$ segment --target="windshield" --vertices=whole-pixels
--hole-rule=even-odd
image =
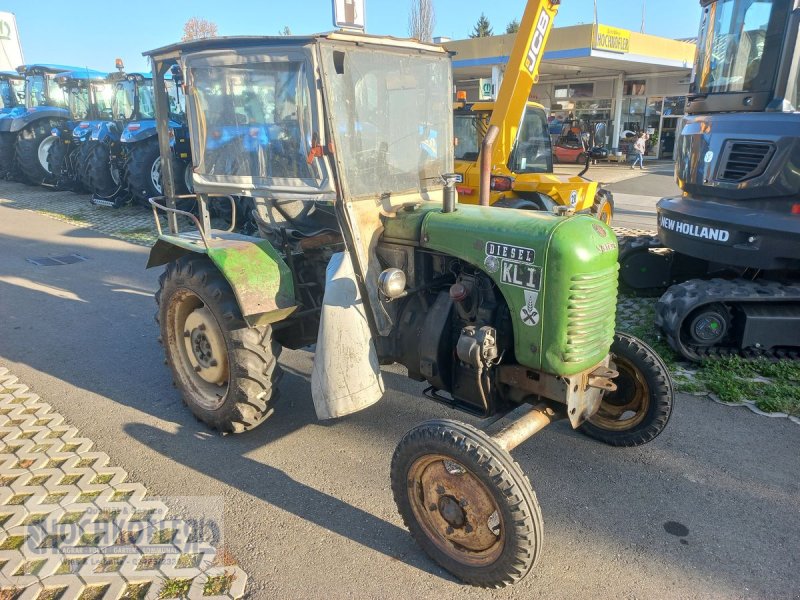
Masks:
[[[152,80],[137,84],[138,104],[139,118],[146,119],[155,119],[155,104]]]
[[[460,112],[454,114],[454,123],[455,159],[468,161],[472,162],[477,161],[480,151],[480,145],[488,127],[490,113],[486,112]]]
[[[542,109],[533,107],[527,107],[509,162],[509,169],[515,173],[541,173],[552,172],[552,151],[548,125],[546,115]]]
[[[107,118],[111,116],[112,112],[112,103],[114,92],[114,85],[107,83],[91,83],[92,95],[92,100],[95,106],[98,116]]]
[[[46,77],[42,75],[31,75],[26,78],[26,105],[28,108],[47,105],[68,108],[67,97],[66,93],[56,82],[52,77]]]
[[[79,120],[86,119],[89,115],[89,97],[88,88],[73,87],[68,90],[68,107],[73,118]]]
[[[369,48],[348,48],[345,52],[327,44],[321,49],[329,94],[328,105],[333,124],[336,147],[350,194],[354,197],[418,191],[442,186],[441,175],[452,171],[453,146],[450,65],[448,57],[428,56],[418,53],[410,54]]]
[[[128,120],[132,118],[134,110],[134,97],[136,84],[132,81],[125,81],[116,83],[111,107],[114,120]]]
[[[702,94],[737,92],[771,92],[774,86],[774,79],[783,41],[783,32],[791,0],[719,0],[704,8],[698,40],[698,49],[694,80],[691,87],[691,93]]]
[[[258,180],[315,180],[321,178],[315,166],[307,159],[312,135],[312,120],[305,63],[298,61],[276,61],[267,63],[218,67],[197,66],[190,69],[191,88],[199,119],[198,135],[192,138],[195,155],[201,157],[196,171],[206,176],[251,178]]]
[[[178,86],[173,80],[166,80],[165,83],[168,95],[170,107],[170,115],[183,115],[185,111],[185,97],[182,90],[182,86]]]
[[[24,82],[20,80],[10,79],[0,79],[0,108],[12,108],[20,104],[20,93],[24,99]]]

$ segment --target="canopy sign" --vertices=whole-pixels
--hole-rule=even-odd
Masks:
[[[631,32],[627,30],[610,27],[606,25],[598,24],[595,27],[595,33],[593,41],[593,49],[622,53],[629,53],[630,45]]]

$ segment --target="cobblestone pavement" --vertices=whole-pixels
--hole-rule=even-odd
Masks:
[[[207,538],[219,541],[222,529],[222,508],[220,498],[174,498],[186,517],[178,518],[161,499],[149,497],[143,485],[128,480],[126,471],[110,464],[108,454],[92,450],[93,442],[82,436],[5,368],[0,365],[0,600],[141,600],[153,598],[240,598],[248,577],[233,563],[223,549],[218,551]]]
[[[132,205],[117,209],[92,205],[89,200],[90,195],[59,191],[51,191],[45,188],[30,186],[18,183],[0,180],[0,203],[11,207],[28,209],[77,226],[95,229],[111,236],[144,246],[151,246],[156,238],[156,230],[151,211],[139,205]]]

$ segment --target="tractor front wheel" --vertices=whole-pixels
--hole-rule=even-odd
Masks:
[[[463,581],[482,587],[502,587],[522,579],[535,565],[542,546],[543,524],[539,504],[527,478],[513,458],[485,433],[469,425],[446,419],[425,422],[411,429],[398,444],[393,456],[391,468],[392,491],[400,514],[414,539],[433,560]]]
[[[199,420],[220,431],[238,433],[255,428],[271,414],[278,395],[277,384],[283,372],[277,362],[281,347],[273,340],[271,326],[249,327],[243,319],[231,287],[210,260],[204,257],[185,256],[168,265],[159,280],[160,286],[155,296],[157,307],[156,319],[160,326],[162,344],[176,384],[189,408]]]
[[[16,160],[26,182],[35,185],[52,182],[55,178],[49,169],[48,156],[50,149],[59,139],[51,134],[53,124],[45,119],[40,119],[24,127],[17,136],[16,147]]]
[[[598,412],[580,426],[580,431],[589,436],[612,446],[637,446],[650,442],[662,432],[670,418],[674,401],[673,384],[667,367],[655,351],[636,337],[617,332],[611,347],[612,367],[620,373],[614,380],[618,390],[604,393]]]
[[[61,189],[69,189],[68,181],[69,177],[69,151],[70,147],[61,138],[57,138],[50,146],[47,157],[48,169]]]
[[[111,162],[109,145],[101,142],[93,142],[87,156],[85,166],[85,172],[91,193],[100,199],[110,200],[119,196],[122,189],[122,178],[116,165]]]

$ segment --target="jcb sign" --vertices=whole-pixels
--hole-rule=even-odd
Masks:
[[[543,8],[539,15],[536,26],[527,55],[525,64],[529,73],[533,74],[537,61],[542,50],[543,43],[547,35],[548,28],[551,19],[548,13]]]
[[[593,47],[596,49],[619,53],[625,53],[629,52],[630,46],[631,31],[614,28],[604,25],[598,24],[596,27]]]
[[[350,29],[354,29],[363,31],[365,28],[365,19],[364,0],[333,0],[334,26],[339,28]]]

